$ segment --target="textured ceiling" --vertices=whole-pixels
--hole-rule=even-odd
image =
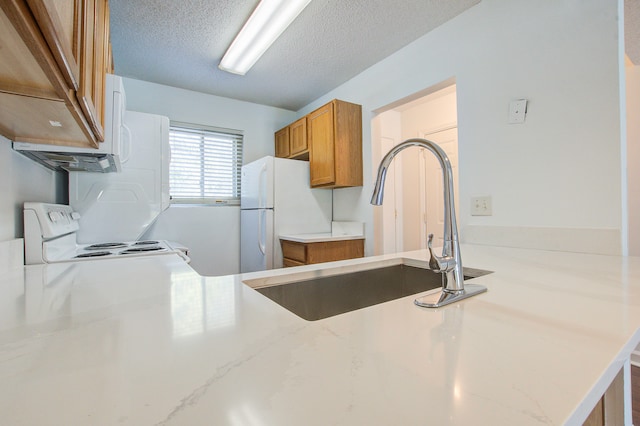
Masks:
[[[217,66],[227,48],[257,4],[258,0],[111,0],[111,34],[116,74],[128,77],[296,111],[365,69],[472,6],[481,0],[313,0],[291,25],[244,77],[220,71]]]

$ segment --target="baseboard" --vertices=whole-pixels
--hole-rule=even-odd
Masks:
[[[562,228],[528,227],[490,226],[468,225],[463,227],[460,238],[463,243],[467,243],[511,247],[573,252],[595,254],[622,255],[622,247],[620,230],[612,229]]]
[[[24,244],[23,239],[13,239],[15,240],[0,241],[0,275],[8,271],[16,268],[20,268],[24,266]]]

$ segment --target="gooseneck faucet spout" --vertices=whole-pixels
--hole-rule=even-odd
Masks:
[[[450,160],[443,149],[434,142],[424,139],[415,138],[406,140],[392,148],[384,157],[379,166],[371,200],[372,205],[381,205],[383,201],[385,180],[387,171],[394,157],[404,149],[414,146],[426,149],[436,156],[441,166],[443,173],[444,207],[444,226],[442,256],[435,255],[432,248],[433,234],[428,235],[428,247],[430,254],[429,266],[433,271],[442,273],[442,293],[428,294],[418,298],[414,301],[418,306],[429,307],[440,307],[486,291],[486,287],[473,284],[464,284],[463,268],[461,259],[455,211],[453,176]]]

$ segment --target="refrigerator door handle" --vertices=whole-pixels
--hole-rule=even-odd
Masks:
[[[266,241],[265,243],[266,235],[263,239],[263,233],[265,228],[262,223],[266,221],[266,210],[263,209],[259,211],[258,226],[258,236],[257,241],[260,252],[264,255],[266,254]]]
[[[262,167],[259,174],[258,183],[258,208],[263,208],[267,207],[266,204],[266,189],[265,185],[267,170],[267,164],[265,163]]]

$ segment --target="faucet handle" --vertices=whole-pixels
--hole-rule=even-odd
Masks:
[[[453,269],[456,263],[453,257],[446,256],[440,257],[436,255],[433,251],[432,247],[434,235],[430,233],[427,238],[427,244],[430,255],[429,266],[433,271],[438,272],[447,272]]]
[[[439,258],[435,255],[433,251],[432,246],[434,235],[433,233],[429,233],[427,237],[427,244],[430,255],[429,263],[429,267],[434,271],[436,272],[440,272],[441,270],[441,266],[439,260]]]

